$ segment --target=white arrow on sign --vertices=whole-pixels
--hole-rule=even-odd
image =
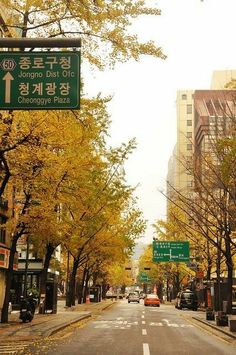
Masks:
[[[5,79],[5,103],[10,103],[11,99],[10,101],[11,93],[11,81],[15,79],[13,77],[8,71],[3,78],[4,81]]]

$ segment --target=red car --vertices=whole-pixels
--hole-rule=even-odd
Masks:
[[[144,305],[147,306],[153,306],[160,307],[160,300],[156,294],[147,294],[145,298],[144,299]]]

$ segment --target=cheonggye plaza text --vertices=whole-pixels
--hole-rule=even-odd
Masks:
[[[32,98],[20,96],[18,98],[18,103],[23,104],[35,104],[39,106],[41,106],[53,103],[70,103],[70,99],[69,97],[65,97],[65,98],[54,96],[56,97],[50,98]]]

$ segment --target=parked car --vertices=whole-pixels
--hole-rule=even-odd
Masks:
[[[137,292],[132,292],[134,293],[129,293],[128,298],[128,303],[132,302],[136,302],[138,303],[140,302],[139,295]]]
[[[180,291],[177,295],[175,306],[175,308],[179,309],[186,308],[196,311],[198,307],[198,300],[197,295],[193,292],[189,290],[184,290],[186,291]]]
[[[147,294],[145,298],[144,299],[144,305],[147,306],[153,306],[160,307],[160,300],[156,294]]]

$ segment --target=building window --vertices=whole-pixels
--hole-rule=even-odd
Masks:
[[[187,106],[187,114],[192,114],[192,106],[193,105],[189,104]]]
[[[187,138],[192,138],[192,132],[187,132]]]
[[[187,100],[187,95],[186,94],[182,94],[182,100]]]
[[[187,126],[192,126],[192,120],[187,120]]]
[[[6,240],[6,226],[5,228],[6,219],[5,217],[1,217],[0,215],[0,242],[1,243],[5,244]],[[1,225],[5,225],[3,226],[1,226]]]
[[[187,144],[187,150],[192,150],[192,144]]]

